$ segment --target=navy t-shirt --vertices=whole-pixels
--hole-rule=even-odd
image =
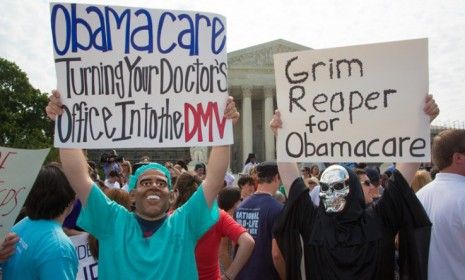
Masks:
[[[272,246],[272,232],[273,224],[284,206],[270,195],[262,193],[257,193],[246,199],[240,204],[235,213],[235,219],[240,224],[252,235],[255,241],[255,246],[252,254],[248,261],[235,279],[279,279],[279,275],[275,269],[273,263],[271,250]]]

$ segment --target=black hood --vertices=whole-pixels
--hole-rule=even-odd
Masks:
[[[315,221],[315,226],[312,232],[311,243],[318,244],[326,243],[330,247],[335,247],[338,243],[344,246],[349,245],[355,245],[380,238],[382,234],[376,230],[379,227],[374,226],[370,218],[366,216],[365,211],[366,207],[362,187],[357,175],[351,169],[344,167],[347,171],[349,175],[348,186],[349,184],[349,193],[346,198],[346,204],[343,210],[337,213],[327,213],[323,202],[320,202]]]

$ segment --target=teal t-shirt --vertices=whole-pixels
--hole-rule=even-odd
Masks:
[[[52,220],[32,220],[27,217],[16,224],[12,229],[20,238],[16,246],[15,254],[2,264],[3,275],[3,279],[75,279],[78,268],[78,260],[73,243],[63,231],[61,225]]]
[[[186,203],[167,218],[162,225],[152,236],[145,238],[136,218],[135,214],[107,198],[103,192],[95,185],[93,185],[86,204],[82,209],[78,221],[78,225],[96,237],[99,241],[99,259],[98,274],[100,279],[198,279],[194,252],[197,241],[211,226],[217,222],[219,215],[218,207],[216,201],[210,209],[205,199],[202,185]]]

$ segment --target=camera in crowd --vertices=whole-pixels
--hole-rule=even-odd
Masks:
[[[123,157],[118,155],[117,155],[115,151],[110,151],[112,152],[107,152],[102,154],[101,157],[100,162],[103,163],[121,162],[123,161]]]

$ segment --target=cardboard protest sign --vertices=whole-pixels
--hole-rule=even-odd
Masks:
[[[56,120],[55,147],[110,148],[204,146],[233,144],[232,124],[222,116],[228,95],[227,78],[226,23],[224,16],[208,13],[149,9],[128,7],[102,6],[87,4],[51,3],[51,25],[58,87],[64,103],[64,113]]]
[[[76,277],[77,280],[89,280],[98,279],[98,262],[94,258],[91,253],[89,249],[88,238],[88,233],[83,233],[78,235],[72,236],[70,238],[73,243],[75,247],[76,253],[78,257],[79,263],[78,271]]]
[[[283,128],[279,131],[277,141],[277,156],[280,161],[344,162],[390,162],[397,161],[418,162],[430,160],[430,138],[429,121],[423,110],[425,97],[428,92],[428,52],[427,39],[413,40],[330,49],[278,54],[274,56],[277,97],[277,103],[283,122]]]
[[[2,241],[6,235],[10,230],[22,207],[41,168],[42,164],[50,149],[34,150],[28,150],[0,147],[0,237]]]

